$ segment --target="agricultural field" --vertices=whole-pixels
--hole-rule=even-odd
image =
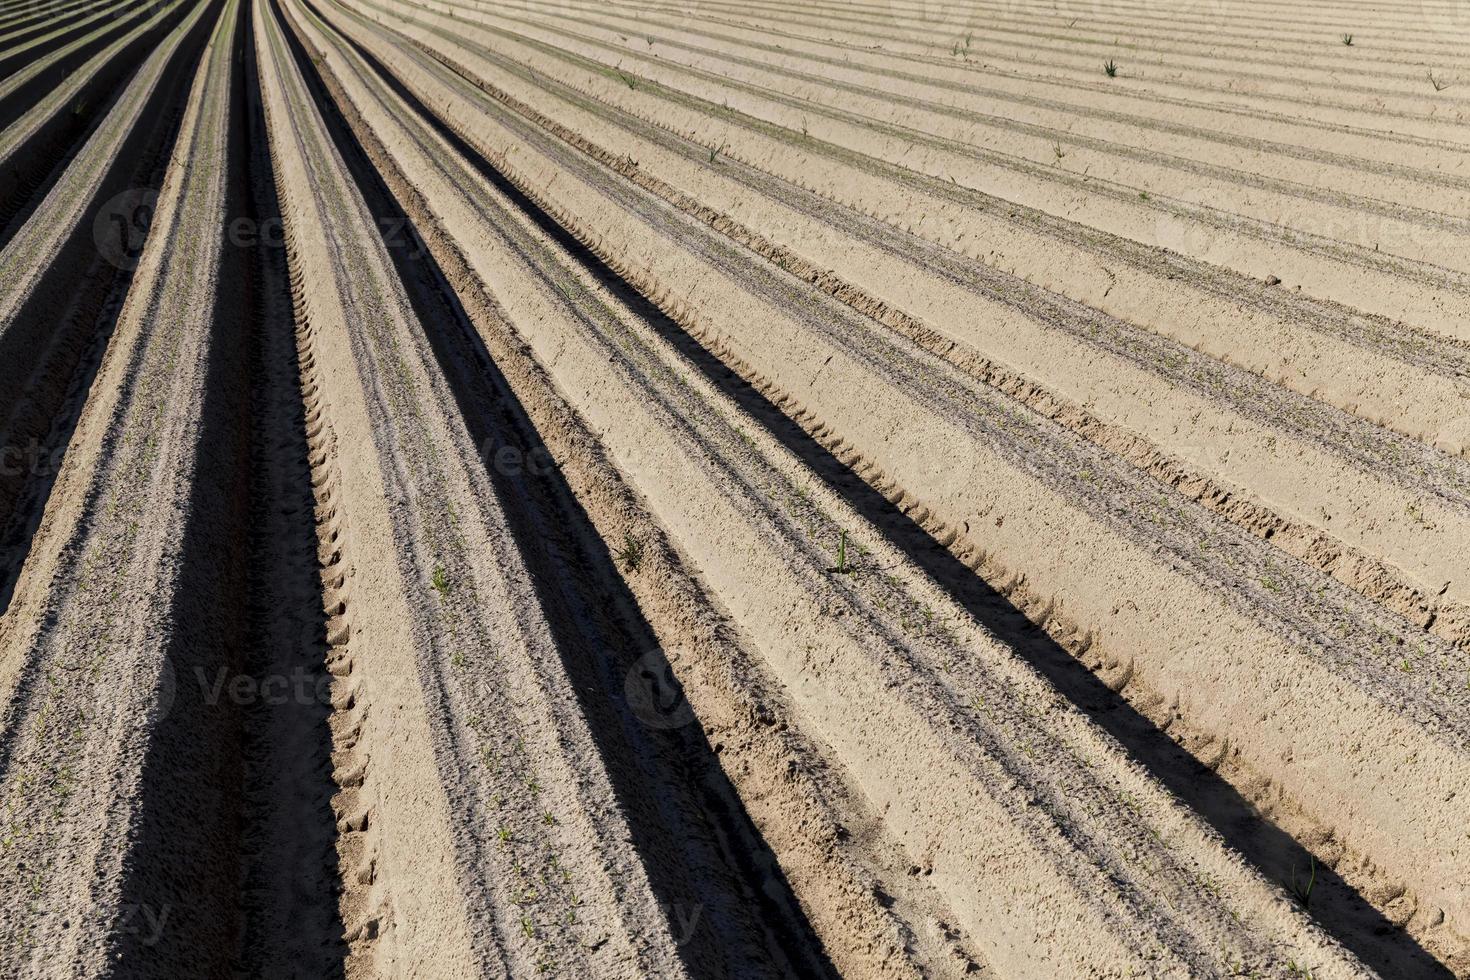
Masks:
[[[0,977],[60,977],[1303,977],[1470,978],[1470,7],[1462,0],[230,0],[0,0]]]

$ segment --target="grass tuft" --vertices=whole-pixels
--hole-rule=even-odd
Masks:
[[[1109,58],[1104,64],[1103,69],[1107,77],[1113,78],[1117,76],[1118,67],[1114,59]]]
[[[1294,866],[1289,886],[1291,893],[1303,908],[1308,907],[1315,884],[1315,858],[1309,854],[1309,876],[1304,880],[1298,878]]]
[[[638,86],[638,79],[633,75],[622,70],[620,65],[613,69],[614,74],[631,90],[636,90]]]
[[[645,549],[643,542],[629,533],[625,533],[623,547],[615,554],[616,561],[623,567],[625,571],[636,572],[639,568],[644,557]]]
[[[1341,41],[1344,46],[1352,46],[1354,42],[1354,35],[1349,33],[1341,35]]]

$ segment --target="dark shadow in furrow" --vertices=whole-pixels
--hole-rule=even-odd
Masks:
[[[205,15],[179,46],[133,131],[128,134],[73,232],[0,342],[0,614],[10,605],[18,574],[35,532],[132,279],[129,261],[140,255],[151,210],[147,196],[117,198],[126,191],[154,192],[160,187],[181,123],[193,73],[213,25]],[[105,237],[96,236],[98,214],[104,215]],[[13,232],[23,221],[18,217],[9,230]],[[124,225],[105,223],[114,216]]]
[[[0,82],[50,53],[76,39],[75,32],[68,31],[7,57],[0,57]],[[53,19],[46,19],[29,28],[26,33],[39,36],[52,33],[95,13],[95,8],[81,8],[61,15]],[[111,19],[118,18],[137,5],[140,0],[135,0],[119,9],[80,27],[78,31],[87,32],[102,27]],[[35,38],[18,37],[9,43],[10,47],[28,43]]]
[[[11,47],[26,43],[35,35],[47,33],[96,11],[100,7],[105,5],[105,0],[99,0],[95,3],[79,2],[56,4],[51,10],[24,15],[14,11],[0,10],[0,18],[15,17],[19,18],[0,26],[0,34],[11,35],[11,39],[6,44]]]
[[[666,334],[712,382],[717,384],[902,551],[942,587],[982,625],[1034,666],[1056,689],[1110,736],[1268,879],[1289,890],[1315,875],[1306,910],[1320,926],[1382,976],[1449,979],[1453,974],[1400,928],[1394,925],[1333,870],[1317,862],[1297,840],[1254,807],[1229,782],[1192,755],[1072,655],[1014,605],[775,406],[674,323]]]
[[[7,244],[59,177],[76,152],[105,117],[147,55],[188,12],[181,10],[119,51],[84,84],[70,105],[62,107],[13,154],[0,189],[0,249]],[[34,100],[59,83],[59,79],[23,104],[22,113],[34,105]]]
[[[54,11],[66,11],[70,8],[84,8],[90,5],[84,0],[50,4],[42,2],[29,2],[0,6],[0,21],[9,21],[0,26],[0,33],[7,33],[24,31],[29,32],[39,29]],[[94,5],[101,6],[100,0]]]
[[[249,219],[229,247],[247,252],[254,414],[248,628],[243,674],[243,813],[241,867],[241,929],[237,949],[236,976],[277,977],[286,969],[310,978],[342,977],[348,953],[339,903],[341,870],[332,800],[334,792],[326,623],[317,554],[318,538],[300,368],[279,201],[271,163],[250,6],[243,11],[246,184],[243,216]]]
[[[107,0],[96,0],[89,2],[82,0],[49,4],[39,1],[11,5],[7,8],[0,8],[0,18],[17,18],[1,29],[5,33],[20,31],[32,31],[46,26],[47,19],[57,16],[56,11],[64,12],[61,16],[69,16],[73,11],[92,10],[104,5]]]
[[[632,837],[688,970],[700,977],[780,975],[836,978],[836,973],[775,859],[718,762],[718,755],[697,722],[667,729],[642,722],[629,704],[624,683],[638,669],[672,677],[651,626],[643,618],[608,549],[494,362],[445,276],[345,120],[295,33],[285,35],[352,175],[378,221],[395,266],[477,444],[519,550],[530,571],[565,666],[628,819]],[[434,125],[433,116],[370,61],[413,111]],[[639,662],[647,652],[655,654],[655,663]]]
[[[34,104],[64,81],[70,73],[119,37],[156,13],[156,9],[145,9],[134,19],[121,26],[104,32],[40,71],[6,96],[0,98],[0,131],[18,119]],[[124,49],[135,59],[152,46],[138,43],[145,39],[141,37]],[[171,28],[187,13],[186,4],[164,20],[163,28]],[[167,0],[146,0],[147,7],[160,8],[166,5]]]
[[[1384,916],[1329,867],[1314,863],[1308,851],[1292,836],[1256,810],[1231,784],[1194,757],[1027,618],[1021,611],[831,453],[757,390],[749,385],[542,210],[402,86],[370,53],[353,43],[354,50],[466,160],[472,164],[587,271],[674,344],[706,376],[816,473],[853,508],[885,532],[892,542],[945,589],[980,623],[1025,657],[1064,695],[1110,735],[1269,879],[1289,888],[1294,875],[1301,880],[1314,868],[1315,881],[1307,909],[1319,924],[1365,963],[1386,976],[1410,978],[1449,978],[1450,971]]]
[[[172,705],[154,727],[140,781],[138,809],[123,868],[122,908],[149,910],[152,916],[131,915],[108,935],[108,977],[230,976],[238,931],[239,856],[241,845],[241,709],[227,694],[215,694],[208,681],[240,674],[245,644],[252,405],[250,378],[249,257],[241,249],[224,249],[214,306],[196,467],[191,488],[165,656],[174,681]],[[242,102],[232,97],[227,175],[227,214],[241,214],[245,183]],[[217,23],[221,2],[214,0],[202,21],[207,31]],[[240,94],[240,61],[234,58],[233,95]],[[163,923],[152,932],[134,925],[145,921]]]

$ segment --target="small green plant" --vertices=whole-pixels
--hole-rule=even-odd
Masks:
[[[1315,857],[1309,854],[1309,875],[1305,880],[1298,878],[1294,866],[1289,886],[1291,893],[1304,908],[1308,907],[1315,884]]]
[[[1449,87],[1450,82],[1436,75],[1433,71],[1428,71],[1426,75],[1430,83],[1436,92],[1440,92]]]
[[[500,826],[497,831],[498,840],[503,844],[509,844],[512,840],[513,834],[510,828],[505,826]]]
[[[847,532],[844,528],[839,534],[837,565],[835,570],[837,574],[849,574],[852,570],[847,560],[847,542],[848,536]]]
[[[1112,78],[1117,76],[1118,67],[1114,59],[1109,58],[1104,64],[1103,68],[1107,77]]]
[[[614,558],[623,567],[625,571],[636,572],[639,568],[644,557],[645,547],[642,541],[629,533],[625,533],[623,545]]]
[[[1138,196],[1140,200],[1147,202],[1151,199],[1150,194],[1146,191],[1140,191]]]
[[[1059,142],[1054,142],[1052,148],[1054,155],[1054,162],[1058,163],[1066,156],[1066,152],[1062,148]]]
[[[1341,35],[1342,44],[1345,46],[1352,46],[1354,42],[1354,35],[1349,33]]]
[[[618,67],[614,69],[615,73],[622,82],[628,86],[630,90],[636,90],[638,83],[637,78]]]
[[[432,587],[439,593],[441,600],[446,599],[452,590],[452,586],[445,570],[442,566],[436,566],[432,575]]]

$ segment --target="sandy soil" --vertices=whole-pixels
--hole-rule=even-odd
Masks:
[[[187,0],[0,3],[0,480],[0,964],[13,976],[1470,977],[1470,668],[1470,282],[1464,21],[1451,2],[1279,7],[1254,0],[1069,2],[530,0]]]

